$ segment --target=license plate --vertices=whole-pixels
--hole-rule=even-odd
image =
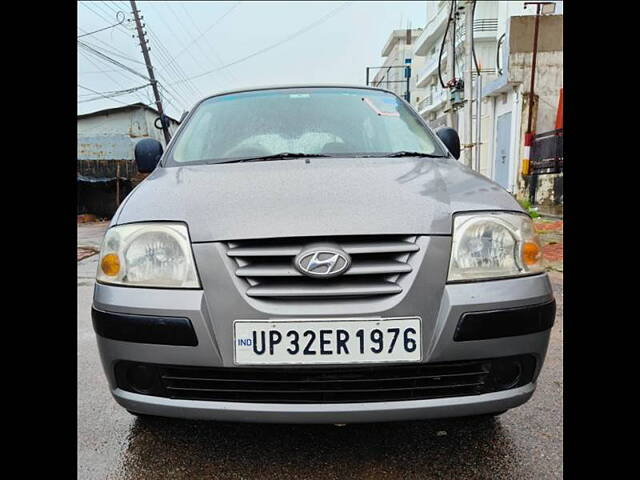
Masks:
[[[421,360],[421,319],[417,316],[416,317],[394,318],[316,320],[286,320],[270,321],[236,320],[234,324],[234,364],[250,365],[283,364],[338,364],[392,362],[417,362]]]

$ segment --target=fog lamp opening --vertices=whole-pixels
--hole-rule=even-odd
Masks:
[[[134,365],[127,369],[126,377],[129,384],[137,393],[148,393],[153,390],[156,383],[156,377],[157,379],[155,368],[144,365]]]
[[[513,387],[519,382],[522,372],[522,366],[520,360],[514,360],[506,362],[497,362],[493,364],[492,374],[496,387],[503,389],[508,389]]]

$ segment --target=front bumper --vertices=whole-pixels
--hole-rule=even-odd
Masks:
[[[180,400],[136,394],[116,388],[112,393],[116,401],[125,408],[134,412],[167,417],[174,417],[190,419],[241,422],[280,423],[351,423],[397,421],[478,415],[506,410],[523,404],[531,397],[535,389],[535,382],[515,389],[480,395],[408,401],[352,403],[338,404],[288,404],[221,402],[190,400]]]
[[[532,382],[520,387],[487,394],[418,400],[356,403],[311,404],[222,402],[205,400],[182,400],[134,393],[119,389],[115,375],[115,364],[122,360],[199,367],[233,367],[233,357],[229,355],[230,341],[220,334],[234,319],[217,313],[216,306],[208,303],[204,292],[196,290],[179,291],[117,287],[97,284],[94,296],[94,308],[106,312],[188,318],[199,341],[194,346],[135,343],[97,336],[102,363],[113,395],[119,404],[132,411],[145,414],[198,419],[256,422],[346,423],[434,418],[482,414],[513,408],[527,401],[535,389],[535,382],[543,363],[549,339],[550,330],[521,335],[468,341],[454,341],[460,318],[466,313],[502,310],[544,304],[553,300],[551,286],[546,274],[527,277],[466,284],[445,285],[438,305],[429,307],[438,313],[432,317],[419,306],[419,293],[414,297],[410,295],[392,308],[374,312],[381,317],[420,315],[427,320],[422,339],[424,363],[447,362],[531,354],[537,359]],[[277,314],[253,311],[237,313],[243,318],[279,318]]]

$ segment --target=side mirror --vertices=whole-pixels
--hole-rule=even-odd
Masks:
[[[144,173],[148,173],[153,171],[157,165],[163,153],[163,148],[160,142],[151,138],[146,138],[137,142],[135,146],[134,153],[135,160],[139,172]]]
[[[460,142],[459,137],[455,129],[448,127],[441,127],[436,130],[436,134],[445,145],[449,151],[456,159],[460,159]]]

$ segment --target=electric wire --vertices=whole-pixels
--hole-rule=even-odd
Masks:
[[[141,62],[130,57],[120,50],[119,50],[96,37],[92,40],[98,41],[106,45],[109,45],[113,50],[108,49],[104,47],[87,43],[86,44],[94,48],[110,54],[127,60],[141,65],[147,65],[143,62]],[[182,105],[188,104],[182,99],[177,97],[181,97],[177,92],[173,95],[171,91],[167,90],[167,94],[171,95],[174,100],[178,103]],[[97,72],[83,72],[86,73],[103,73],[106,71],[102,70]],[[164,77],[160,77],[165,83],[169,83]],[[80,28],[81,32],[86,30]],[[109,70],[114,71],[118,72],[118,70]]]
[[[201,96],[201,92],[197,90],[193,82],[188,80],[184,71],[181,66],[177,63],[156,34],[151,29],[147,29],[150,35],[150,40],[155,47],[159,57],[162,59],[164,64],[173,71],[177,78],[177,80],[185,80],[185,82],[181,82],[180,85],[187,96]],[[176,81],[167,85],[174,85]],[[160,67],[158,71],[163,70]]]
[[[92,35],[99,32],[116,27],[124,22],[124,15],[122,19],[117,23],[100,29],[77,36],[77,38],[81,38],[85,36]],[[115,16],[118,18],[118,15]],[[122,12],[117,12],[120,13]]]
[[[471,35],[471,46],[473,58],[477,73],[477,75],[480,75],[480,69],[477,61],[475,49],[474,38],[474,31],[473,33],[475,18],[475,11],[477,0],[474,0],[471,13],[471,19],[472,31],[467,33]]]
[[[207,56],[212,63],[217,63],[212,61],[209,52],[214,53],[218,65],[223,65],[224,62],[207,37],[203,37],[206,43],[207,48],[206,52],[199,41],[203,36],[222,20],[225,16],[233,10],[240,2],[237,2],[234,7],[231,8],[203,32],[197,25],[191,14],[182,2],[180,5],[199,35],[194,41],[195,45],[197,45],[200,51]],[[230,82],[234,82],[237,80],[234,74],[229,70],[224,70],[224,74]]]
[[[104,16],[103,13],[97,11],[92,8],[89,4],[90,3],[96,7],[97,3],[91,2],[79,2],[82,6],[89,10],[108,24],[112,24],[112,20]],[[120,25],[120,28],[116,27],[112,30],[114,31],[122,33],[128,36],[130,32],[128,32],[124,26]]]
[[[146,80],[150,80],[148,77],[138,72],[132,68],[114,59],[81,41],[77,41],[80,47],[92,53],[102,59],[106,61],[122,68]]]
[[[453,80],[455,83],[456,79],[456,35],[457,17],[458,13],[455,10],[457,2],[456,0],[452,0],[452,8],[455,12],[453,16],[453,28],[452,33],[453,31],[452,38],[453,47],[452,54],[452,59],[449,59],[452,61],[453,73]]]
[[[451,24],[453,16],[454,3],[452,0],[449,16],[445,30],[440,49],[439,57],[438,62],[438,74],[439,78],[442,88],[446,88],[447,87],[444,82],[442,78],[441,66],[442,64],[442,57],[450,24]],[[455,34],[454,36],[454,43],[455,41]],[[454,44],[454,51],[455,49],[455,42]],[[449,61],[453,61],[450,58]]]
[[[134,59],[124,53],[120,50],[115,49],[114,47],[108,48],[101,46],[85,42],[84,40],[85,44],[90,46],[95,49],[102,51],[102,53],[113,55],[131,62],[133,62],[143,66],[146,65],[145,63]],[[92,40],[100,40],[95,38]],[[106,42],[101,42],[104,43]]]
[[[167,31],[173,36],[180,46],[183,46],[184,44],[182,40],[175,32],[169,22],[165,20],[162,14],[158,14],[158,17],[167,28]],[[202,93],[192,81],[191,84],[193,87],[195,95],[202,95]],[[199,63],[189,48],[187,51],[192,59],[196,65]],[[169,53],[168,52],[168,56],[172,61],[174,65],[177,65],[176,61],[174,56]]]
[[[82,88],[89,91],[93,92],[93,93],[103,97],[104,98],[111,100],[124,105],[128,105],[128,104],[119,100],[112,98],[104,96],[101,93],[91,89],[78,84],[78,87]],[[83,102],[79,102],[77,103],[81,103]]]
[[[106,48],[79,42],[85,44],[81,47],[89,51],[103,60],[118,66],[129,72],[148,80],[148,78],[129,67],[113,59],[98,50],[106,51],[110,54],[142,65],[146,64],[133,59],[109,44],[97,38],[93,38],[117,51],[105,49]],[[101,9],[98,12],[86,4],[80,3],[95,15],[108,22],[107,18],[104,17],[105,11]],[[185,101],[179,98],[177,92],[174,94],[169,90],[165,88],[166,96],[171,96],[178,104],[186,105]],[[99,69],[98,71],[105,74],[109,78],[122,87],[122,85],[110,76],[106,74],[105,70],[100,70],[96,63],[94,62],[82,52],[80,52],[94,65]],[[123,30],[115,29],[130,37],[132,32],[128,31],[123,25],[117,25]],[[136,96],[143,101],[141,103],[146,103],[137,90],[135,90]],[[179,111],[180,109],[172,102],[167,98],[168,103]],[[117,10],[110,7],[111,12],[115,12],[117,17]],[[79,28],[82,32],[87,32],[83,29]],[[125,72],[119,71],[122,75]],[[169,83],[165,78],[164,82]],[[95,8],[98,5],[94,4]],[[127,7],[125,11],[129,10]]]
[[[187,39],[187,43],[191,38],[190,30],[172,8],[170,4],[167,4],[167,7],[176,19],[181,28],[185,32]],[[206,54],[200,45],[197,43],[195,44],[198,48],[198,50],[205,62],[214,64],[217,62],[213,62],[210,55]],[[190,56],[195,59],[192,50],[196,50],[189,47],[194,44],[193,41],[187,44],[186,48],[191,49]],[[175,60],[177,59],[178,55],[174,55],[171,57]],[[218,82],[219,86],[221,84]]]
[[[205,76],[216,72],[245,61],[251,58],[271,50],[305,33],[323,23],[336,14],[341,10],[353,2],[345,2],[344,4],[334,9],[324,16],[281,40],[273,44],[234,61],[208,71],[189,77],[185,80],[171,84],[173,85]]]
[[[89,54],[81,50],[79,53],[85,58],[99,70],[100,70],[100,65],[97,64]],[[127,88],[119,82],[106,72],[103,74],[112,81],[123,89]],[[136,90],[135,95],[144,102],[144,99],[140,96],[140,92]],[[125,71],[119,70],[117,73],[124,75]]]
[[[118,90],[107,92],[97,92],[86,87],[82,85],[78,84],[78,86],[84,89],[92,92],[97,95],[97,97],[82,99],[76,103],[83,103],[95,101],[102,98],[107,99],[112,99],[115,97],[126,95],[150,86],[150,84],[143,85],[124,90]],[[82,94],[78,96],[91,96],[91,94]]]
[[[499,76],[503,74],[502,64],[501,66],[500,62],[500,58],[501,46],[505,38],[506,34],[507,33],[503,33],[499,39],[498,38],[496,53],[496,70]]]
[[[239,6],[240,2],[237,2],[229,8],[225,13],[216,20],[203,32],[200,31],[200,34],[195,38],[182,50],[173,57],[176,58],[182,54],[186,49],[195,44],[207,33],[214,27],[219,23],[228,15],[238,6]],[[195,27],[195,23],[188,12],[184,4],[180,4],[187,13],[191,19],[192,23],[193,23]]]

